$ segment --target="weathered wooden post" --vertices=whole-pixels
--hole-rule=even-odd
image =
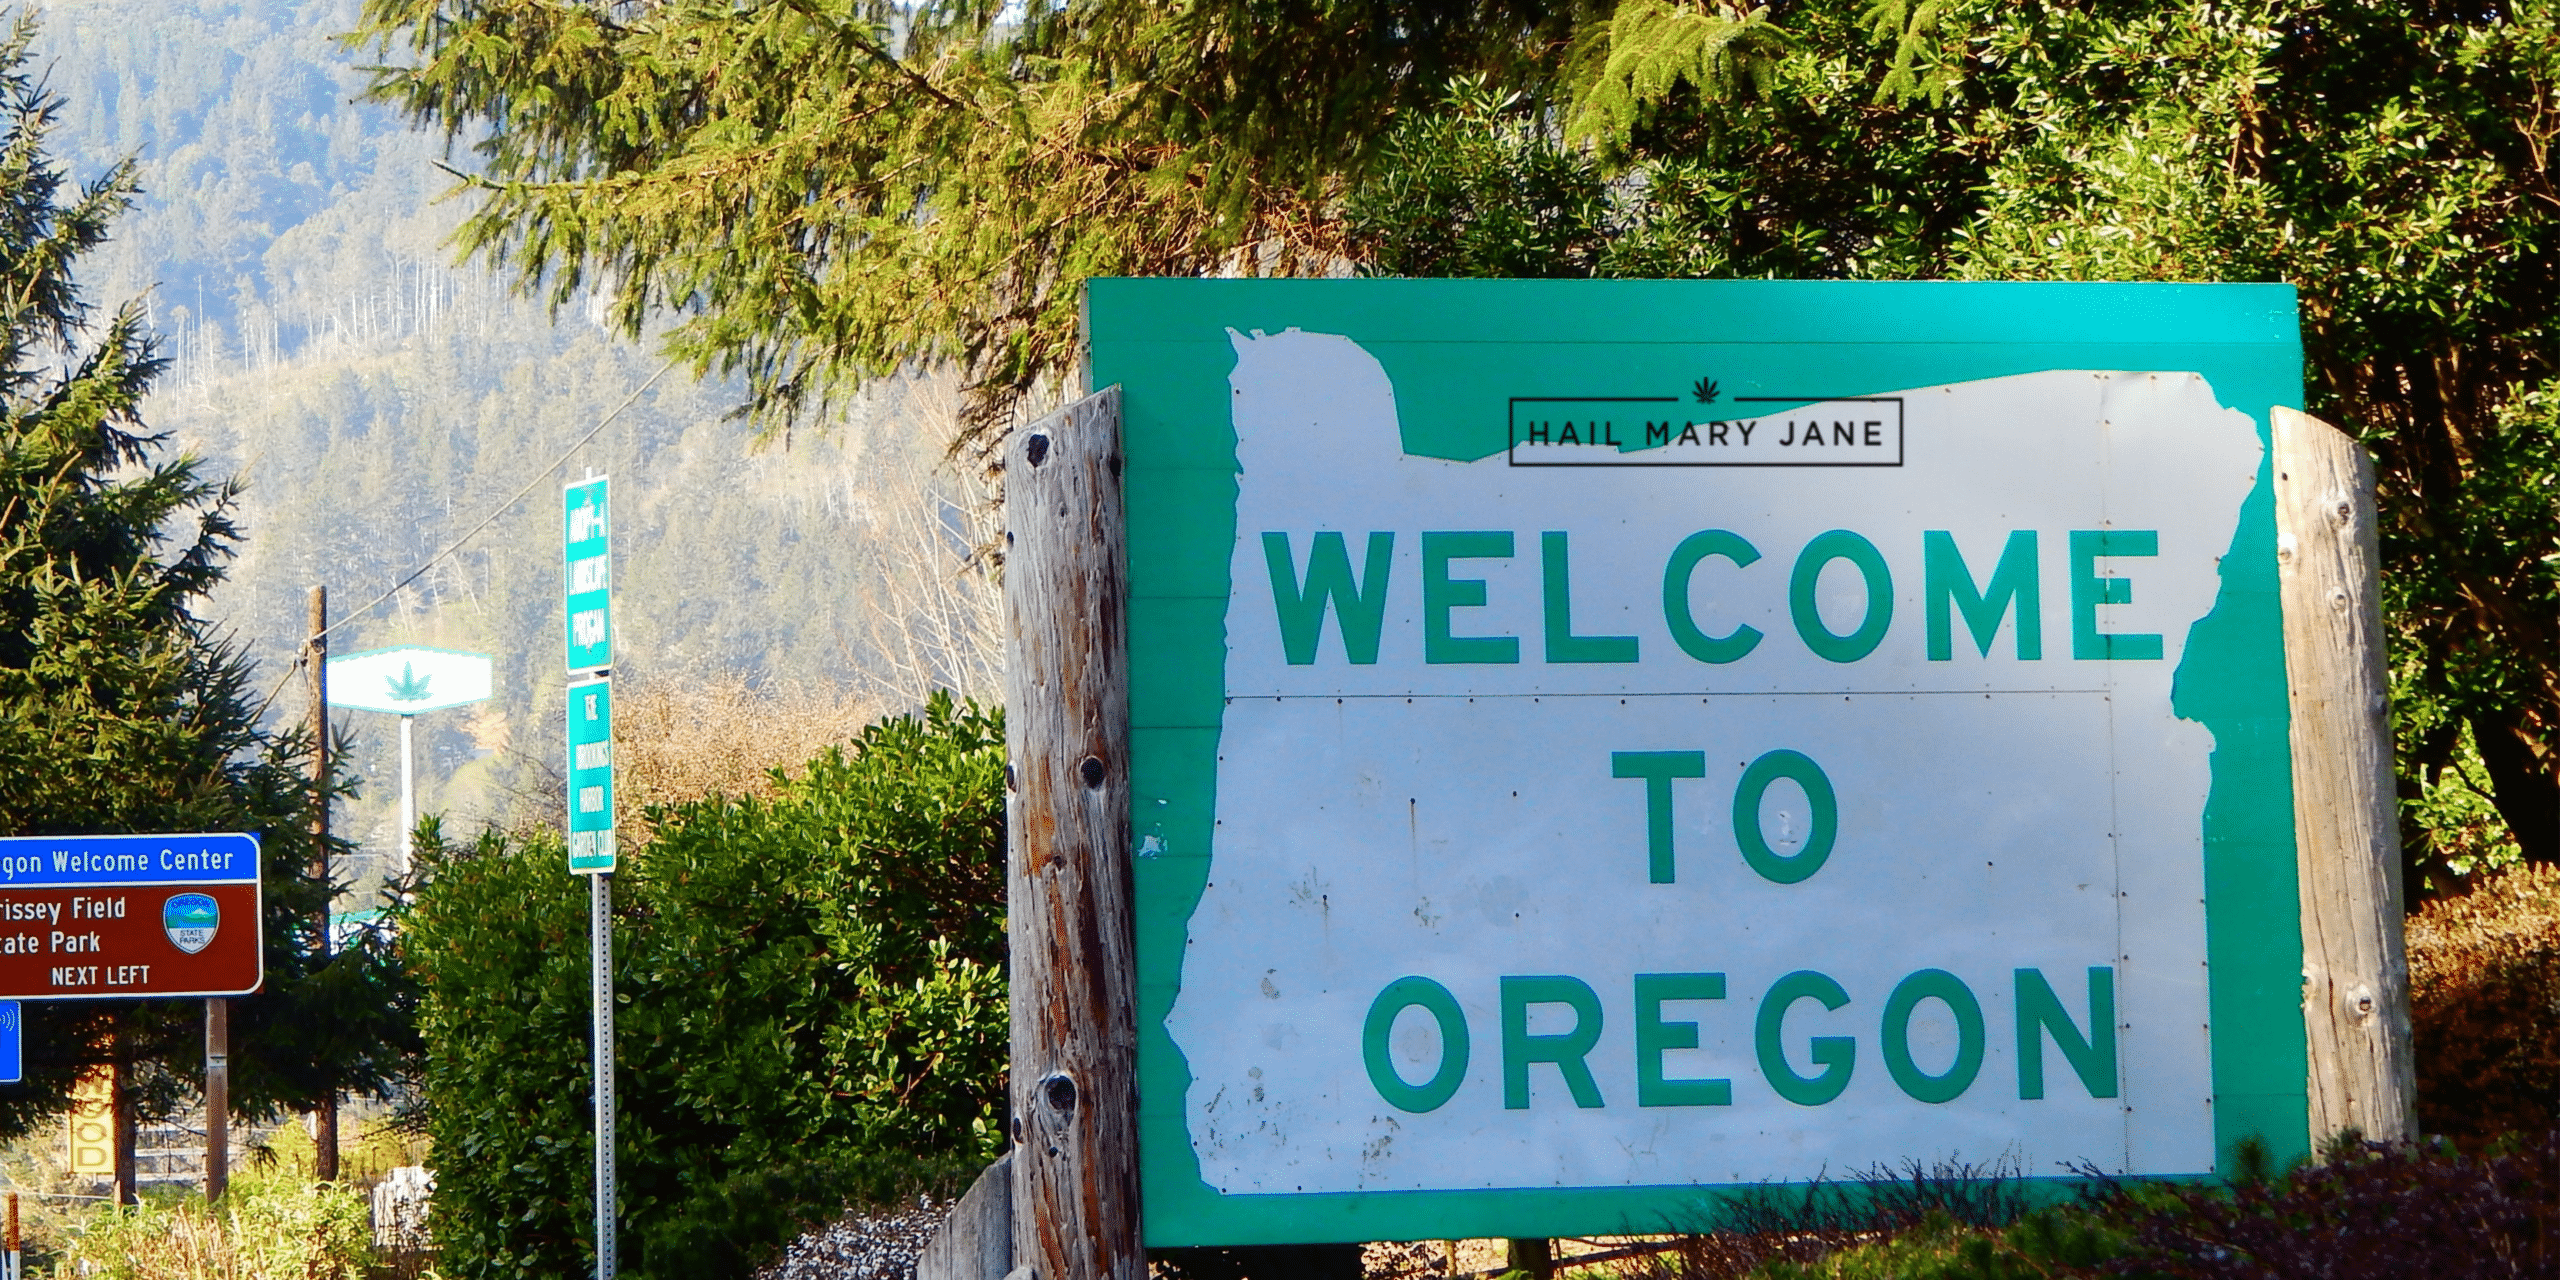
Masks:
[[[2316,1145],[2351,1131],[2376,1140],[2397,1141],[2416,1137],[2414,1070],[2384,646],[2379,623],[2375,486],[2371,463],[2358,443],[2318,419],[2279,407],[2273,411],[2279,570],[2292,726],[2295,821],[2299,854],[2311,1136]]]
[[[330,816],[330,732],[327,695],[328,619],[326,585],[313,585],[308,594],[308,637],[305,650],[313,746],[311,777],[316,799],[312,823],[314,840],[310,872],[324,887],[332,884],[329,852]],[[339,1108],[334,1086],[326,1091],[311,1113],[315,1153],[314,1174],[318,1181],[333,1182],[339,1177]],[[334,891],[324,893],[318,917],[319,951],[324,960],[332,950]]]
[[[1139,1225],[1136,1103],[1126,598],[1119,390],[1110,387],[1019,431],[1006,450],[1005,481],[1011,1057],[1013,1264],[1042,1280],[1143,1280],[1147,1270]]]
[[[205,999],[205,1100],[206,1114],[205,1199],[210,1206],[226,1194],[229,1173],[228,1152],[229,1061],[228,998],[213,997]]]

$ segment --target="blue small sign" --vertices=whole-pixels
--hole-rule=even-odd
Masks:
[[[243,833],[198,833],[167,835],[105,835],[0,837],[0,889],[132,885],[258,883],[260,846],[256,835]]]
[[[23,1080],[23,1023],[21,1002],[14,1000],[0,1001],[0,1083],[17,1083]]]

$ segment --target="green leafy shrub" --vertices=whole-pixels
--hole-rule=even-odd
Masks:
[[[615,882],[621,1205],[630,1275],[740,1274],[794,1231],[854,1203],[955,1187],[999,1147],[1007,1038],[1004,986],[1002,729],[999,714],[937,696],[922,715],[874,723],[845,750],[829,749],[767,799],[712,798],[652,811],[655,840],[630,855]],[[404,946],[423,987],[426,1104],[439,1180],[434,1224],[443,1272],[460,1278],[576,1274],[592,1265],[586,885],[568,874],[557,837],[489,834],[468,846],[424,841],[424,882],[404,914]],[[709,1235],[687,1224],[724,1223]]]

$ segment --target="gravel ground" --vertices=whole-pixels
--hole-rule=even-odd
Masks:
[[[949,1206],[926,1196],[905,1209],[883,1214],[850,1213],[789,1243],[781,1260],[757,1273],[757,1280],[911,1280],[923,1248],[948,1214]]]

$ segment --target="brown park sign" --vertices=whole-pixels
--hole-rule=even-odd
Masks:
[[[262,907],[257,839],[244,833],[0,838],[0,1000],[225,996],[252,993],[263,984]]]

